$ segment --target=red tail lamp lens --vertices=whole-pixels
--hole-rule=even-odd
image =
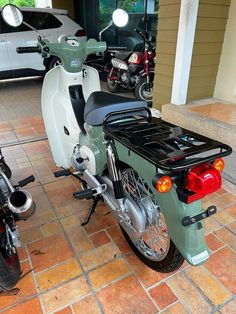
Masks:
[[[157,181],[156,186],[156,190],[161,193],[165,193],[169,191],[172,187],[172,181],[170,177],[168,176],[163,176]]]
[[[224,160],[221,158],[217,159],[216,159],[212,165],[214,168],[221,172],[222,171],[224,170]]]
[[[86,33],[84,29],[81,29],[77,31],[75,35],[77,37],[81,37],[86,36]]]
[[[187,181],[186,188],[191,191],[195,192],[197,195],[193,198],[198,199],[204,197],[204,196],[214,192],[221,187],[221,183],[222,181],[220,172],[211,165],[206,163],[203,164],[199,165],[198,165],[192,168],[189,172],[187,177]]]

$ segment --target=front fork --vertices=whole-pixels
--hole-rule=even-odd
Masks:
[[[110,79],[108,80],[114,81],[118,80],[118,79],[117,75],[114,74],[115,70],[114,72],[114,67],[112,67],[109,72],[108,78]]]
[[[147,91],[150,92],[151,86],[150,82],[149,67],[149,59],[148,50],[146,49],[144,54],[145,58],[144,57],[145,61],[145,67],[146,77],[146,81]]]

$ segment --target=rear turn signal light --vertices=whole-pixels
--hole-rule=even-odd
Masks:
[[[219,171],[220,171],[220,172],[224,170],[224,160],[222,158],[218,158],[220,159],[216,159],[213,163],[212,166]]]
[[[75,33],[76,38],[77,37],[81,37],[86,36],[86,33],[84,29],[81,29],[79,30]]]
[[[165,193],[170,191],[172,187],[172,181],[170,177],[168,176],[162,176],[157,182],[155,186],[157,191],[161,193]]]

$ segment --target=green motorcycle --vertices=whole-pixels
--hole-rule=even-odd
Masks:
[[[217,212],[214,205],[203,211],[200,200],[221,187],[221,173],[224,163],[222,157],[231,154],[231,147],[153,117],[146,102],[101,92],[98,74],[95,69],[82,64],[88,54],[105,51],[107,44],[90,39],[87,43],[83,43],[73,36],[62,36],[56,44],[40,38],[37,47],[18,47],[18,53],[27,53],[38,52],[45,58],[56,56],[62,60],[62,64],[49,71],[45,76],[42,92],[42,108],[44,121],[49,142],[55,162],[66,170],[56,172],[54,176],[74,175],[81,181],[83,190],[73,193],[76,199],[94,199],[93,207],[89,209],[87,219],[82,225],[88,224],[99,200],[103,200],[107,205],[119,224],[125,237],[137,256],[147,265],[153,269],[162,272],[170,272],[179,268],[186,259],[191,265],[200,265],[208,259],[209,253],[204,238],[203,220]],[[18,24],[23,20],[17,7],[7,6],[8,10],[5,20],[12,24]]]

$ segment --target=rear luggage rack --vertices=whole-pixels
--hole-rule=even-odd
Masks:
[[[217,158],[226,156],[231,154],[232,150],[229,146],[219,142],[185,129],[169,123],[160,119],[152,117],[149,108],[142,108],[149,114],[145,117],[135,116],[135,111],[140,113],[140,109],[130,110],[111,113],[105,118],[103,126],[104,131],[108,138],[114,139],[158,167],[164,170],[171,170],[180,171],[201,163],[213,161]],[[126,117],[121,120],[120,116],[125,114],[127,113]]]

